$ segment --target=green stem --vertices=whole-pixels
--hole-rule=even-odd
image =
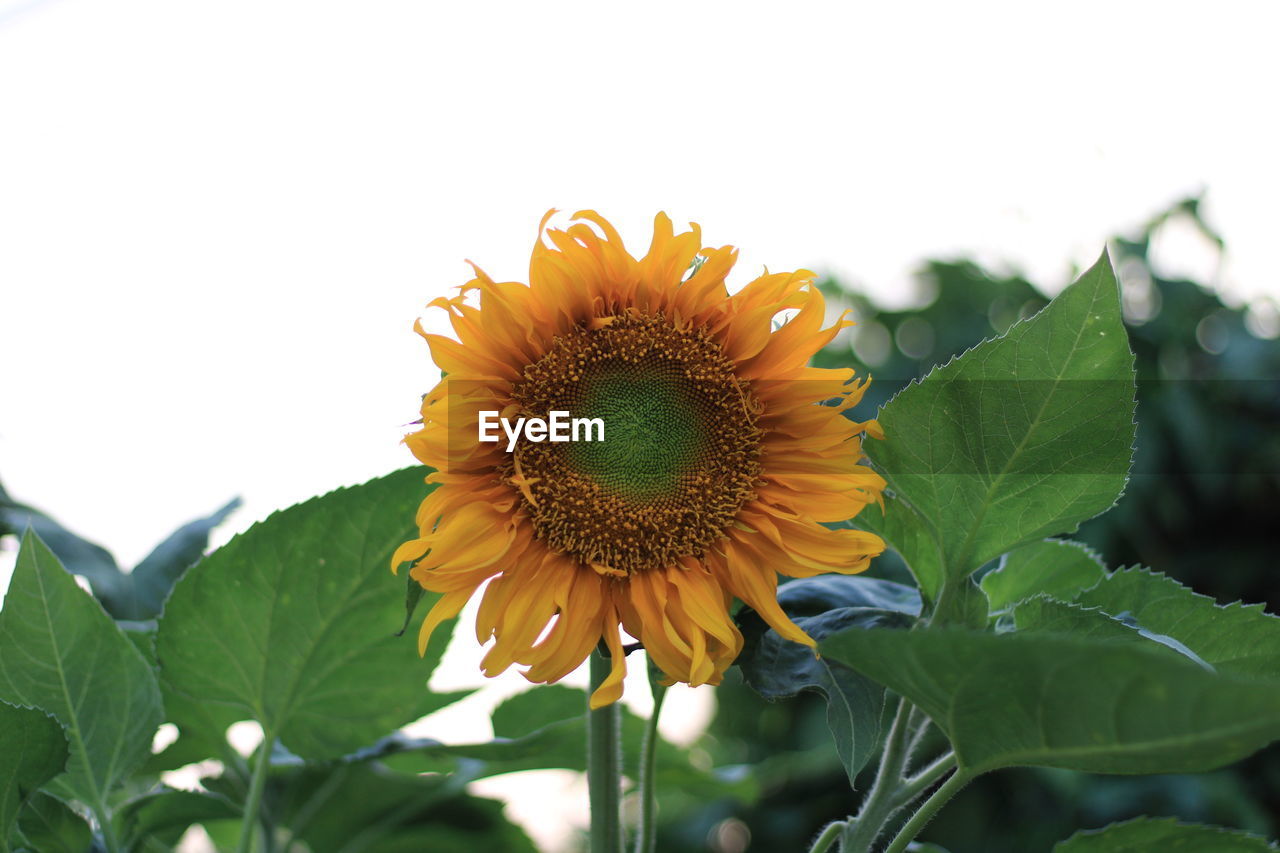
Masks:
[[[238,853],[251,853],[258,822],[258,816],[275,737],[264,729],[263,739],[259,746],[252,777],[244,808],[242,827],[237,849]]]
[[[886,849],[884,853],[903,853],[912,840],[922,831],[925,826],[946,803],[974,777],[966,770],[957,770],[945,783],[926,800],[901,829]]]
[[[810,848],[809,853],[825,853],[835,842],[847,824],[843,821],[835,821],[826,826]]]
[[[108,813],[104,805],[100,803],[92,809],[101,830],[103,843],[108,853],[118,853],[120,846]]]
[[[639,832],[636,844],[636,853],[654,853],[656,849],[656,821],[657,807],[655,774],[656,766],[656,747],[659,740],[658,720],[667,688],[659,682],[650,668],[650,682],[653,698],[653,709],[647,724],[642,747],[639,781],[640,787],[640,817]]]
[[[913,776],[904,779],[896,794],[896,802],[900,805],[906,805],[915,799],[949,772],[956,766],[956,757],[954,752],[948,751]]]
[[[621,789],[620,705],[616,702],[601,708],[587,711],[588,745],[588,782],[591,818],[590,853],[621,853],[623,846],[622,824],[620,819]],[[594,693],[611,671],[611,661],[597,651],[590,655],[590,693]]]
[[[900,702],[889,732],[886,737],[886,746],[874,781],[852,826],[852,831],[846,834],[844,847],[851,851],[868,851],[888,819],[898,807],[894,795],[897,789],[907,757],[906,743],[913,706],[904,696]]]

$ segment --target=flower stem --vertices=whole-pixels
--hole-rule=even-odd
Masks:
[[[830,849],[847,825],[846,821],[836,821],[827,825],[813,843],[809,850],[809,853],[823,853]]]
[[[938,781],[956,766],[956,757],[954,752],[948,751],[913,776],[904,779],[897,792],[896,802],[901,805],[909,803]]]
[[[659,682],[651,667],[649,679],[653,697],[653,709],[647,723],[642,749],[639,774],[640,792],[640,819],[639,832],[636,844],[636,853],[653,853],[656,849],[656,819],[657,807],[655,774],[657,744],[660,739],[658,731],[658,720],[667,688]]]
[[[911,842],[939,810],[961,789],[973,778],[973,774],[963,769],[957,771],[947,779],[945,783],[926,800],[901,829],[886,849],[884,853],[903,853]]]
[[[587,711],[588,745],[588,782],[591,818],[590,853],[621,853],[623,846],[623,834],[620,816],[621,794],[620,704],[615,702],[601,708]],[[594,692],[610,673],[611,661],[597,651],[590,655],[590,694]]]
[[[900,702],[887,736],[885,748],[872,787],[868,792],[861,808],[843,842],[843,847],[851,851],[869,851],[888,819],[899,807],[895,795],[907,757],[907,737],[913,706],[904,696]]]
[[[237,849],[238,853],[251,853],[258,824],[258,818],[267,772],[274,743],[274,735],[264,730],[263,740],[259,746],[252,777],[245,804],[241,832]]]
[[[109,853],[117,853],[120,849],[119,841],[116,837],[114,827],[111,822],[109,814],[104,805],[99,804],[92,809],[101,830],[103,845]]]

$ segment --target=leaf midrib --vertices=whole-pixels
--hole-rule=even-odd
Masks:
[[[1023,762],[1034,765],[1037,760],[1047,756],[1085,757],[1134,753],[1160,748],[1171,748],[1195,746],[1213,738],[1228,737],[1234,734],[1246,734],[1256,731],[1264,731],[1275,723],[1265,718],[1247,723],[1201,730],[1193,736],[1168,737],[1114,744],[1110,746],[1090,746],[1068,747],[1039,750],[1026,750],[1004,754],[1001,760],[966,766],[975,772],[986,772],[1004,767],[1017,766]],[[957,753],[963,766],[962,749],[957,748]],[[1202,736],[1207,732],[1209,737]],[[1037,766],[1048,766],[1041,763]]]
[[[39,594],[41,610],[44,615],[59,679],[59,683],[68,712],[68,726],[81,757],[85,771],[85,776],[90,786],[94,800],[93,807],[100,814],[105,814],[105,804],[102,792],[94,775],[87,748],[80,729],[77,707],[72,701],[57,635],[52,622],[39,555],[33,551],[31,557]],[[109,770],[114,770],[115,755],[113,754]],[[111,777],[109,772],[105,778]]]
[[[978,512],[974,518],[954,562],[962,572],[971,556],[977,534],[992,503],[992,498],[1013,464],[1023,450],[1029,438],[1040,425],[1041,419],[1050,402],[1057,393],[1067,369],[1078,355],[1080,342],[1084,335],[1085,325],[1081,324],[1072,343],[1069,357],[1064,361],[1049,391],[1036,413],[1035,418],[1025,431],[1017,446],[986,490]],[[1095,286],[1086,316],[1091,314],[1100,297]],[[952,565],[944,564],[945,577],[952,577]],[[936,478],[933,482],[935,506],[938,500]],[[1022,339],[1010,340],[1015,348],[1021,345]]]

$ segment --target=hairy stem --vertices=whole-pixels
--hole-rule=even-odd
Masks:
[[[824,853],[830,849],[847,825],[845,821],[836,821],[827,825],[816,839],[810,848],[808,853]]]
[[[272,750],[274,743],[274,736],[269,732],[264,730],[263,740],[259,746],[252,777],[245,803],[241,832],[237,849],[238,853],[251,853],[258,824],[258,817]]]
[[[620,712],[619,703],[615,702],[602,708],[587,711],[588,745],[588,782],[591,818],[590,853],[621,853],[623,846],[623,833],[620,815],[621,793],[621,773]],[[597,651],[590,655],[590,696],[603,682],[611,670],[611,661]]]
[[[899,805],[906,805],[912,801],[956,767],[956,757],[954,752],[948,751],[914,775],[904,779],[897,792],[896,801]]]
[[[654,853],[656,849],[656,819],[657,807],[655,774],[656,766],[656,747],[660,737],[658,731],[658,720],[667,688],[660,684],[651,667],[650,672],[650,682],[653,698],[653,709],[647,724],[642,749],[639,774],[640,796],[640,811],[639,832],[636,844],[636,853]]]
[[[895,796],[907,757],[908,722],[915,707],[902,697],[886,739],[886,744],[875,779],[852,826],[851,831],[845,834],[844,847],[851,851],[868,851],[881,832],[885,823],[898,807]]]
[[[947,802],[973,778],[972,774],[964,770],[957,770],[945,783],[926,800],[901,829],[886,849],[884,853],[902,853],[933,817]]]

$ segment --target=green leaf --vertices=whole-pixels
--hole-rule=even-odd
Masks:
[[[18,826],[27,847],[39,853],[84,853],[92,846],[92,830],[86,821],[66,804],[54,797],[38,791],[28,802],[18,817]]]
[[[466,795],[454,781],[440,776],[424,777],[394,773],[376,764],[345,764],[332,767],[296,767],[272,773],[267,783],[263,807],[312,853],[339,853],[343,851],[368,850],[383,853],[474,853],[534,853],[535,848],[523,831],[505,818],[502,803]]]
[[[242,811],[241,807],[221,795],[204,792],[163,789],[136,798],[120,808],[117,819],[121,837],[125,839],[128,847],[138,847],[148,843],[157,844],[166,849],[173,849],[186,830],[193,824],[222,819],[240,818]]]
[[[1261,682],[1213,672],[1167,650],[1144,648],[1136,644],[1061,635],[1016,632],[997,635],[950,629],[908,631],[852,630],[822,642],[819,649],[916,702],[949,736],[961,765],[977,773],[1005,766],[1038,765],[1102,773],[1181,773],[1208,770],[1236,761],[1280,737],[1280,684]]]
[[[68,758],[68,744],[61,725],[51,716],[39,708],[21,707],[0,701],[0,850],[7,850],[15,821],[23,805],[34,792],[65,769]],[[6,658],[18,656],[6,653]]]
[[[433,643],[425,660],[419,659],[414,642],[394,636],[403,619],[402,585],[388,572],[391,554],[400,543],[416,535],[415,510],[428,489],[422,484],[426,468],[415,467],[320,497],[270,516],[200,562],[177,583],[160,620],[156,646],[164,678],[179,692],[206,703],[220,703],[259,723],[297,755],[310,759],[334,758],[353,751],[440,706],[441,698],[430,693],[425,685],[443,652],[444,642]]]
[[[412,576],[409,572],[405,572],[406,585],[404,621],[396,636],[402,636],[410,625],[417,607],[421,600],[425,591],[421,585]]]
[[[811,648],[784,639],[747,608],[737,618],[745,640],[743,652],[736,661],[747,684],[767,700],[790,699],[806,689],[820,693],[827,702],[828,724],[851,785],[874,752],[879,739],[885,692],[880,685],[829,659],[816,656]],[[910,624],[921,610],[920,595],[912,588],[885,580],[842,576],[822,576],[788,582],[779,588],[778,602],[796,624],[817,641],[846,629]]]
[[[159,615],[165,599],[179,577],[203,556],[212,530],[226,519],[241,503],[240,498],[235,498],[210,515],[187,523],[171,534],[128,574],[127,597],[113,613],[117,618],[137,620],[152,619]]]
[[[1152,649],[1163,647],[1212,671],[1217,670],[1175,638],[1149,631],[1128,617],[1113,616],[1098,608],[1088,608],[1038,595],[1018,605],[1014,612],[1014,620],[1018,631],[1035,631],[1068,634],[1133,644],[1141,648]]]
[[[232,707],[194,700],[174,690],[162,677],[160,685],[164,711],[164,720],[178,727],[180,736],[158,753],[151,754],[137,771],[142,774],[153,776],[207,759],[218,759],[230,764],[243,763],[243,759],[234,750],[226,739],[226,730],[243,716]],[[153,669],[158,669],[155,647],[156,622],[119,622],[120,627]]]
[[[29,529],[53,552],[69,572],[85,577],[100,601],[115,601],[121,593],[127,577],[120,569],[111,553],[101,546],[75,534],[41,511],[14,500],[0,487],[0,518],[4,526],[15,532]]]
[[[7,527],[15,531],[29,528],[41,538],[69,571],[88,580],[94,595],[114,618],[126,620],[147,620],[158,615],[164,600],[178,576],[201,557],[207,545],[210,532],[241,504],[237,497],[210,516],[187,523],[168,537],[129,573],[122,572],[112,555],[104,548],[77,535],[43,512],[15,501],[0,486],[0,531]]]
[[[7,650],[0,660],[0,699],[46,708],[65,727],[70,748],[68,771],[53,784],[52,792],[84,801],[99,812],[105,811],[106,793],[148,756],[152,739],[161,721],[161,697],[154,672],[139,651],[91,596],[81,590],[47,547],[34,534],[25,535],[0,620],[0,648]]]
[[[868,505],[852,520],[844,525],[868,530],[877,534],[891,547],[900,554],[915,578],[923,597],[930,602],[936,602],[946,579],[942,552],[929,524],[911,507],[902,500],[890,494],[885,496],[883,510],[875,504]]]
[[[359,762],[380,759],[388,766],[406,773],[456,773],[468,780],[523,770],[553,768],[586,771],[585,691],[558,684],[539,686],[506,699],[492,714],[495,736],[493,741],[467,744],[445,744],[429,739],[411,740],[396,735],[351,757]],[[688,752],[662,739],[657,746],[657,779],[659,791],[668,788],[708,799],[730,795],[745,801],[755,798],[756,789],[750,778],[731,772],[709,771],[693,766]],[[638,768],[646,721],[624,708],[622,723],[622,746],[625,768]]]
[[[999,568],[982,576],[981,586],[989,599],[991,610],[997,611],[1041,593],[1065,600],[1073,599],[1081,591],[1095,585],[1105,577],[1105,570],[1099,557],[1084,545],[1076,542],[1050,539],[1028,544],[1011,551],[1002,558]]]
[[[1277,848],[1260,837],[1221,827],[1180,823],[1172,818],[1157,819],[1144,817],[1096,830],[1083,831],[1054,846],[1053,853],[1274,853]]]
[[[1246,605],[1238,603],[1220,607],[1212,598],[1198,594],[1169,577],[1143,569],[1129,569],[1112,573],[1096,586],[1082,593],[1076,600],[1081,606],[1100,607],[1113,614],[1129,614],[1144,629],[1174,638],[1219,671],[1280,681],[1280,618],[1265,613],[1262,604]]]
[[[878,415],[887,440],[866,442],[865,450],[885,476],[895,497],[908,503],[923,520],[950,577],[961,577],[1018,545],[1074,530],[1079,523],[1112,507],[1126,483],[1134,437],[1134,366],[1121,317],[1118,285],[1106,255],[1034,317],[1012,327],[1004,336],[982,343],[903,390]],[[914,569],[928,549],[917,542],[908,547],[889,537]]]
[[[940,625],[981,629],[988,627],[990,611],[990,605],[987,597],[981,588],[970,577],[955,580],[944,588],[937,601],[931,616],[931,622]]]

